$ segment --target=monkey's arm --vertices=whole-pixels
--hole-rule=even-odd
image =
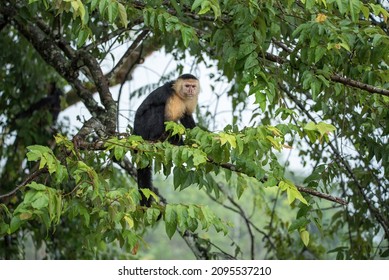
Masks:
[[[196,125],[195,121],[194,120],[192,115],[184,114],[184,115],[180,120],[181,124],[185,126],[184,127],[191,129],[193,129]]]

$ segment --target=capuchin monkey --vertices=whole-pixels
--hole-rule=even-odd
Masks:
[[[139,135],[146,140],[156,141],[158,140],[163,141],[167,138],[167,134],[165,130],[165,122],[170,121],[179,122],[187,128],[191,129],[197,126],[192,115],[196,108],[198,102],[198,98],[200,87],[198,79],[194,76],[190,74],[183,74],[175,81],[171,81],[151,92],[139,107],[136,112],[134,124],[134,134]],[[138,174],[138,189],[151,188],[152,184],[152,177],[151,166],[137,170]],[[150,207],[151,203],[151,199],[147,199],[141,191],[141,199],[140,205]],[[173,144],[181,146],[182,142],[179,137],[173,137],[168,140]]]

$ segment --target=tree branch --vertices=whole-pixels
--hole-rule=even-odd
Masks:
[[[14,189],[6,194],[0,195],[0,200],[2,200],[4,199],[12,196],[19,190],[41,175],[46,173],[49,171],[45,168],[43,168],[35,171],[30,175],[20,184]]]
[[[353,80],[349,78],[341,77],[341,76],[337,74],[334,74],[330,76],[330,77],[332,81],[337,82],[356,88],[364,90],[371,93],[377,93],[385,96],[389,96],[389,90],[380,88],[366,84],[362,83],[358,81]]]
[[[235,201],[231,196],[226,194],[226,193],[221,185],[218,185],[219,189],[226,195],[231,204],[235,206],[238,210],[239,215],[242,217],[245,222],[250,238],[250,256],[253,261],[255,258],[255,237],[252,231],[251,226],[251,220],[247,217],[245,212],[243,208],[237,203]],[[270,237],[269,240],[270,242]]]
[[[104,111],[93,98],[93,96],[78,78],[78,69],[73,69],[72,61],[71,61],[64,56],[62,50],[55,44],[51,38],[50,38],[36,25],[23,19],[22,23],[20,19],[15,18],[15,26],[19,31],[32,45],[48,64],[50,65],[75,88],[78,94],[90,112],[94,117],[101,117]]]
[[[336,82],[349,86],[363,90],[368,91],[366,92],[374,93],[386,96],[389,96],[389,90],[362,83],[358,81],[356,81],[350,78],[343,77],[338,74],[335,73],[330,76],[330,80],[334,82]],[[265,53],[265,59],[280,64],[286,64],[286,63],[290,64],[290,61],[282,57],[269,53]],[[293,50],[289,49],[286,45],[280,42],[273,40],[273,44],[274,43],[285,51],[289,53],[289,54],[293,52]]]
[[[346,201],[338,197],[335,197],[331,195],[322,193],[318,191],[299,186],[296,186],[299,191],[305,193],[321,198],[327,200],[343,205],[347,205]],[[208,162],[226,169],[233,171],[233,172],[245,174],[244,172],[235,165],[230,163],[218,163],[214,161],[210,158],[208,158]],[[84,148],[90,150],[88,149],[93,149],[97,150],[104,149],[104,141],[100,140],[95,143],[100,143],[97,145],[80,139],[79,145]],[[265,178],[260,181],[264,183],[269,179]]]
[[[129,47],[125,53],[120,59],[113,69],[107,74],[106,75],[107,79],[110,80],[116,75],[125,63],[130,56],[132,55],[135,50],[139,45],[141,41],[145,39],[145,38],[149,32],[150,31],[146,29],[141,32],[133,42],[130,47]]]
[[[309,194],[320,198],[344,205],[345,205],[349,204],[344,200],[338,197],[335,197],[331,195],[322,193],[315,190],[299,186],[295,187],[301,192]],[[208,158],[208,161],[213,164],[221,166],[223,168],[239,173],[244,173],[243,171],[239,169],[236,165],[229,163],[217,163],[212,160],[212,159]],[[260,181],[264,183],[268,180],[265,176],[265,178]]]
[[[369,210],[376,219],[380,224],[384,230],[386,236],[389,240],[389,222],[387,218],[382,214],[380,210],[375,207],[373,202],[371,202],[365,193],[364,188],[356,177],[351,167],[345,159],[341,155],[338,149],[329,141],[329,146],[336,157],[343,166],[351,178],[354,182],[358,190],[362,196]],[[310,113],[301,102],[294,97],[285,87],[281,87],[284,92],[289,96],[306,116],[311,120],[316,123],[316,121]]]
[[[210,252],[209,248],[205,247],[204,246],[205,241],[196,234],[187,230],[183,231],[177,228],[177,230],[186,243],[193,253],[198,260],[208,260],[212,258],[212,254]],[[137,176],[135,167],[131,163],[127,157],[124,157],[123,161],[117,162],[126,172],[136,180]],[[151,185],[151,189],[160,199],[159,203],[164,206],[167,204],[167,200],[159,193],[158,189]]]
[[[105,115],[98,117],[105,125],[109,133],[113,135],[116,130],[116,121],[117,107],[115,102],[111,94],[108,79],[104,75],[102,71],[100,66],[94,57],[89,53],[85,51],[79,51],[79,57],[82,59],[89,70],[92,76],[98,92],[100,97],[100,99],[106,110]]]
[[[116,116],[117,106],[111,95],[108,80],[104,75],[99,64],[93,56],[84,50],[73,52],[70,47],[65,41],[61,43],[62,48],[56,45],[50,35],[48,27],[38,19],[38,24],[34,24],[25,19],[20,19],[15,16],[15,26],[23,36],[27,38],[44,60],[50,65],[74,87],[93,117],[99,119],[105,126],[110,135],[116,131]],[[99,106],[97,102],[93,99],[93,94],[83,84],[78,78],[79,72],[79,61],[85,64],[89,71],[100,97],[101,101],[105,108],[105,110]],[[17,14],[15,7],[14,12]],[[43,29],[39,28],[40,25]],[[63,54],[67,54],[67,57]]]

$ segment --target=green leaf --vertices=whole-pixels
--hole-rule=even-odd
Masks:
[[[315,53],[315,63],[316,63],[321,60],[322,56],[323,57],[327,50],[328,49],[320,46],[318,46],[317,48],[316,46]]]
[[[165,222],[165,230],[169,238],[171,239],[175,233],[177,228],[177,215],[175,211],[173,206],[168,204],[169,205],[166,205],[164,218]]]
[[[179,228],[185,229],[186,225],[187,225],[188,213],[188,207],[181,205],[177,205],[175,210],[176,210],[178,225]]]
[[[361,2],[358,0],[349,0],[349,8],[351,16],[353,22],[357,22],[359,19],[359,14],[361,10]]]
[[[166,32],[166,15],[162,13],[163,14],[158,14],[157,18],[158,26],[159,30],[163,32]]]
[[[22,220],[27,220],[31,218],[32,217],[32,213],[30,212],[26,212],[22,213],[19,215],[21,221]]]
[[[39,191],[45,191],[47,188],[48,187],[42,184],[39,184],[35,182],[32,182],[26,186],[30,187],[29,188]]]
[[[100,0],[92,0],[91,3],[91,11],[94,11],[99,3],[102,1]]]
[[[274,138],[275,137],[270,136],[266,136],[266,138],[272,145],[277,151],[281,151],[282,147],[281,143]]]
[[[336,129],[333,125],[322,122],[319,122],[316,126],[316,127],[322,137],[323,136],[329,134],[335,131]]]
[[[243,192],[248,188],[247,182],[244,177],[240,174],[238,174],[238,182],[236,192],[238,199],[242,196]]]
[[[2,221],[0,221],[0,234],[1,236],[5,235],[8,231],[9,229],[9,225]]]
[[[99,5],[99,12],[102,16],[103,14],[104,16],[105,10],[108,4],[108,0],[100,0]]]
[[[27,153],[27,157],[29,161],[34,161],[38,160],[46,153],[52,153],[51,149],[47,148],[49,147],[38,145],[31,145],[33,146],[29,146],[26,148],[30,151]]]
[[[128,226],[128,228],[132,229],[134,226],[134,220],[130,215],[126,214],[123,218]]]
[[[113,23],[117,17],[119,13],[119,9],[118,4],[117,2],[110,1],[108,5],[108,18],[110,23]]]
[[[185,46],[186,47],[188,47],[190,42],[194,41],[197,42],[198,40],[198,39],[193,29],[190,27],[181,26],[180,30],[181,32],[182,39]]]
[[[23,223],[24,222],[20,219],[21,218],[17,216],[13,216],[11,220],[9,230],[8,228],[8,233],[11,234],[18,230]]]
[[[299,232],[300,233],[300,237],[302,240],[305,246],[308,246],[310,237],[309,232],[306,230],[304,229]]]
[[[178,167],[176,166],[173,171],[174,176],[173,179],[173,184],[175,189],[176,189],[186,181],[187,175],[183,168]]]
[[[73,9],[75,13],[79,10],[80,6],[80,4],[79,0],[74,0],[70,2]],[[83,5],[82,2],[81,5]]]
[[[157,220],[161,213],[159,209],[153,208],[148,208],[146,212],[146,218],[148,223],[150,224],[154,224]]]
[[[267,111],[266,110],[266,94],[262,93],[264,92],[259,91],[255,93],[255,95],[256,103],[259,104],[260,107],[263,112]]]
[[[207,1],[203,1],[203,3],[202,3],[200,11],[197,13],[200,15],[206,14],[207,12],[211,10],[211,6],[207,4],[209,3]]]
[[[49,199],[48,196],[43,193],[40,193],[40,197],[36,199],[36,200],[31,203],[31,206],[36,209],[41,209],[47,207],[49,203]]]
[[[257,44],[253,43],[243,43],[239,48],[239,54],[238,59],[242,58],[249,55],[250,54],[254,53],[255,56],[256,52],[255,51],[257,47]],[[257,60],[257,56],[256,56],[253,58]]]
[[[298,188],[290,188],[287,190],[288,200],[290,204],[296,199],[300,200],[303,203],[307,205],[308,205],[308,203],[305,199],[297,189]]]
[[[69,173],[68,175],[67,168],[65,166],[61,165],[56,165],[55,176],[56,183],[59,184],[63,182],[63,181],[67,181],[68,177],[69,179]]]
[[[193,154],[193,163],[196,167],[207,162],[207,156],[203,151],[199,150],[196,149]]]
[[[124,156],[126,151],[125,150],[123,146],[115,146],[114,151],[114,156],[117,161],[123,160],[122,159]]]
[[[192,5],[191,9],[192,11],[201,6],[202,2],[207,1],[208,0],[195,0],[193,4]]]
[[[304,228],[311,222],[305,217],[301,217],[293,221],[291,225],[289,226],[288,231],[291,232],[292,232],[299,229]]]
[[[315,0],[306,0],[305,3],[307,9],[310,10],[315,6],[316,2]]]
[[[309,130],[316,131],[317,129],[316,125],[315,123],[311,121],[312,122],[307,123],[304,127],[305,130]]]
[[[288,180],[283,180],[285,181],[280,181],[278,187],[283,191],[287,190],[287,195],[289,204],[292,204],[296,198],[297,199],[299,200],[303,203],[307,205],[308,205],[308,203],[298,190],[296,186],[290,181]]]
[[[336,0],[337,5],[341,14],[345,14],[347,11],[347,5],[349,1],[347,0]]]
[[[150,196],[152,196],[155,201],[157,202],[159,201],[159,197],[153,192],[150,189],[146,188],[142,188],[140,189],[142,193],[143,193],[147,200],[148,198],[149,200]]]
[[[169,121],[170,122],[165,122],[165,126],[166,126],[165,130],[168,131],[170,131],[172,136],[177,135],[183,135],[185,132],[185,127],[181,124],[175,122]]]
[[[83,46],[91,33],[91,30],[89,28],[85,27],[82,27],[78,33],[77,42],[77,47],[79,47],[79,48]]]
[[[215,20],[221,16],[221,10],[219,5],[219,1],[217,0],[210,0],[210,5],[215,17]]]
[[[369,19],[370,11],[368,7],[364,5],[361,6],[361,11],[364,16],[364,17],[366,20]]]
[[[276,127],[272,126],[266,126],[266,129],[270,131],[270,133],[271,131],[273,135],[279,137],[277,136],[282,136],[282,132]]]
[[[233,135],[222,132],[219,135],[220,143],[221,141],[221,146],[223,146],[227,143],[229,143],[232,148],[236,148],[237,143],[236,142],[236,137]]]
[[[126,10],[124,5],[119,2],[118,3],[118,10],[121,23],[126,29],[128,24],[128,19]]]

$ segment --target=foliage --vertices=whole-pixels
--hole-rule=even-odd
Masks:
[[[389,257],[389,233],[388,175],[389,169],[388,121],[389,115],[389,7],[379,1],[309,0],[236,1],[230,0],[163,1],[77,0],[5,0],[0,7],[0,43],[2,47],[0,75],[1,143],[0,252],[1,258],[24,258],[26,238],[32,238],[36,250],[45,248],[44,258],[138,258],[149,247],[143,236],[157,225],[163,224],[165,232],[159,231],[156,235],[181,236],[197,258],[257,258],[256,245],[267,251],[260,257],[276,259],[307,258],[371,259]],[[182,61],[189,56],[195,64],[216,65],[220,72],[210,77],[215,83],[225,77],[230,85],[227,96],[232,105],[233,122],[220,131],[210,132],[201,125],[190,131],[179,124],[167,123],[166,128],[170,135],[184,138],[185,145],[175,147],[167,142],[149,142],[130,134],[117,131],[118,106],[112,95],[112,86],[131,83],[131,72],[152,52],[162,48],[173,55],[178,64],[177,71],[182,72]],[[207,204],[181,196],[179,202],[170,203],[155,189],[140,191],[156,200],[149,209],[139,205],[140,195],[137,189],[135,166],[144,167],[152,162],[155,172],[172,178],[170,192],[203,191],[210,200]],[[58,113],[76,102],[83,102],[91,116],[73,136],[67,123],[57,121]],[[299,177],[288,172],[290,163],[280,160],[281,151],[299,149],[299,159],[309,174],[298,184]],[[233,235],[236,226],[224,211],[214,211],[219,204],[238,216],[240,225],[246,228],[245,239],[236,240]],[[127,43],[131,45],[120,59],[115,58],[108,72],[102,70],[103,60],[114,56],[113,48]],[[240,123],[241,110],[251,105],[249,100],[255,100],[250,125]],[[198,120],[217,117],[213,113],[198,111]],[[213,242],[220,239],[226,241],[222,248]],[[99,94],[99,103],[92,95]],[[216,238],[207,234],[216,231]]]

